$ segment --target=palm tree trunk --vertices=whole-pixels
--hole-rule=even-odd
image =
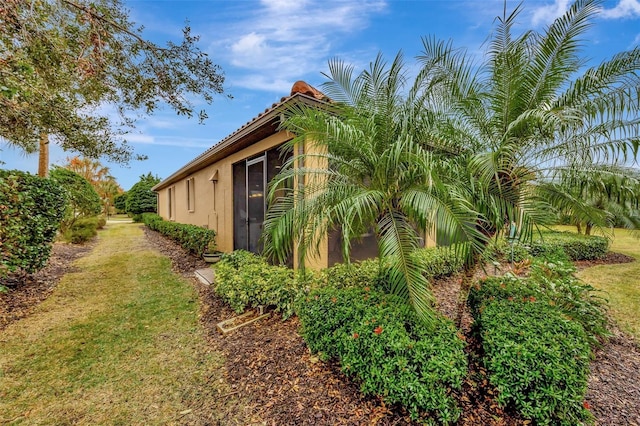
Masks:
[[[478,267],[478,262],[476,259],[470,266],[466,266],[464,269],[460,286],[460,290],[458,296],[456,317],[455,320],[455,324],[457,328],[461,328],[462,320],[467,302],[467,301],[472,284],[473,285]]]
[[[41,177],[48,177],[49,161],[49,141],[47,133],[42,132],[40,135],[39,148],[38,174]]]
[[[591,235],[591,231],[593,226],[593,224],[588,222],[586,225],[585,230],[585,235]]]

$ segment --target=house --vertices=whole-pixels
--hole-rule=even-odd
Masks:
[[[166,220],[201,226],[215,230],[217,234],[217,247],[220,251],[229,252],[235,249],[244,249],[258,254],[261,250],[261,236],[266,208],[266,195],[268,183],[278,172],[286,158],[281,155],[281,146],[293,138],[293,134],[278,129],[283,112],[291,106],[302,105],[325,107],[330,103],[326,96],[306,83],[299,81],[293,85],[290,95],[263,112],[152,188],[158,195],[158,214]],[[334,233],[327,238],[319,256],[307,260],[306,265],[313,268],[323,268],[341,261],[338,233]],[[372,236],[364,236],[361,242],[353,247],[354,259],[373,257],[377,254],[377,246]],[[297,149],[301,154],[306,148],[300,145]]]

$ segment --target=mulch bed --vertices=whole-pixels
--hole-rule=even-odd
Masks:
[[[89,243],[82,245],[62,243],[54,243],[51,256],[46,267],[34,274],[15,274],[0,280],[0,284],[8,287],[9,291],[4,293],[0,292],[0,330],[4,329],[8,324],[27,316],[36,305],[46,299],[53,291],[64,274],[75,271],[72,262],[90,252],[96,243]]]
[[[406,413],[399,407],[385,405],[380,399],[361,395],[357,384],[343,374],[336,363],[323,363],[310,353],[298,332],[299,321],[295,317],[284,322],[278,313],[224,336],[217,334],[215,324],[236,314],[207,286],[193,278],[193,270],[209,266],[158,233],[144,229],[147,240],[156,249],[171,258],[174,271],[192,279],[200,294],[201,318],[209,343],[226,357],[226,379],[231,391],[222,397],[237,397],[245,403],[245,412],[228,417],[227,424],[368,425],[403,425],[412,424]],[[597,351],[591,374],[586,400],[599,425],[640,425],[640,350],[633,340],[615,328],[613,338]],[[470,362],[469,374],[461,390],[456,396],[464,412],[458,425],[522,425],[526,423],[515,414],[501,409],[494,401],[494,390],[488,382],[487,373],[480,361],[481,347],[471,332],[471,318],[467,313],[462,323]],[[9,302],[9,310],[0,305],[0,329],[7,323],[28,314],[28,307],[46,298],[61,275],[72,269],[63,265],[89,251],[91,247],[60,247],[56,244],[50,266],[15,286],[10,296],[21,294],[16,302]],[[438,281],[434,288],[439,310],[450,317],[454,316],[459,282],[455,277]],[[623,255],[613,254],[605,259],[591,264],[618,263],[629,260]],[[0,302],[7,303],[8,295],[0,295]]]

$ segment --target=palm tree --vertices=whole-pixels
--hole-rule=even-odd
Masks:
[[[577,182],[587,182],[606,168],[613,182],[629,179],[629,168],[618,166],[636,164],[640,135],[640,48],[620,53],[596,66],[584,69],[586,61],[581,55],[581,41],[598,12],[601,2],[594,0],[579,0],[542,32],[527,31],[517,37],[512,32],[522,4],[509,14],[505,11],[498,21],[481,64],[476,64],[465,51],[455,49],[451,44],[433,39],[423,39],[424,51],[419,58],[422,65],[419,77],[419,96],[441,123],[437,126],[446,149],[457,152],[452,159],[460,173],[457,177],[474,209],[484,218],[486,235],[499,235],[512,223],[518,224],[519,238],[529,239],[535,229],[555,219],[554,211],[570,210],[577,221],[602,225],[607,214],[563,184],[562,176],[570,176]]]
[[[329,81],[323,85],[324,92],[335,102],[329,111],[302,106],[290,111],[282,127],[296,135],[289,146],[305,143],[306,153],[296,155],[288,162],[272,184],[270,193],[271,207],[267,214],[264,233],[265,253],[281,261],[293,254],[293,246],[297,247],[299,259],[303,262],[306,255],[317,251],[321,241],[333,230],[341,230],[343,257],[348,262],[352,241],[362,234],[373,230],[377,239],[379,256],[388,267],[390,291],[407,298],[424,318],[429,318],[433,299],[429,290],[429,284],[410,254],[420,245],[420,241],[436,216],[441,227],[459,240],[478,242],[482,237],[475,228],[476,216],[458,190],[442,180],[447,164],[442,155],[427,149],[425,141],[431,138],[432,121],[424,105],[408,85],[401,53],[389,65],[379,55],[369,68],[354,77],[352,67],[338,60],[329,62]],[[278,197],[288,181],[299,183],[283,197]]]
[[[588,177],[581,176],[575,177],[568,173],[564,174],[560,180],[562,185],[577,198],[587,200],[590,205],[603,211],[606,216],[605,223],[582,222],[574,217],[573,212],[570,208],[559,211],[561,220],[576,226],[578,232],[589,236],[594,225],[601,226],[613,226],[626,228],[635,231],[640,230],[640,170],[623,166],[623,170],[618,170],[622,167],[615,165],[603,165],[595,168]]]

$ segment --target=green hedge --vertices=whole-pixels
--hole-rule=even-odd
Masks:
[[[65,241],[75,244],[82,244],[87,242],[97,235],[97,231],[100,226],[101,221],[99,217],[84,217],[76,220],[65,230],[63,237]]]
[[[302,334],[311,351],[320,355],[324,359],[334,358],[340,360],[343,372],[360,380],[362,393],[382,396],[387,403],[400,404],[406,408],[414,419],[427,413],[436,417],[441,423],[452,423],[458,419],[460,412],[451,393],[454,389],[460,389],[467,370],[463,341],[457,337],[455,328],[450,321],[434,313],[435,322],[431,328],[420,321],[411,307],[395,296],[361,288],[338,289],[327,287],[313,292],[299,301],[297,309],[302,328]]]
[[[486,278],[471,289],[468,300],[471,312],[474,317],[478,317],[486,306],[496,300],[528,300],[532,298],[552,305],[567,318],[580,324],[585,330],[589,343],[593,346],[599,346],[600,339],[610,336],[606,314],[607,300],[601,296],[601,292],[573,276],[575,269],[569,261],[563,261],[557,258],[552,260],[546,259],[536,259],[532,265],[529,277],[523,278],[508,276]]]
[[[598,236],[589,236],[568,232],[544,232],[534,236],[533,240],[529,243],[517,242],[510,244],[506,239],[502,238],[492,242],[487,248],[485,255],[485,259],[501,259],[512,260],[518,262],[528,257],[541,257],[555,253],[559,247],[572,261],[599,259],[605,257],[609,248],[609,242],[606,238]]]
[[[605,257],[608,251],[609,243],[606,238],[598,236],[589,236],[567,232],[545,232],[538,238],[534,239],[529,250],[532,256],[541,256],[551,251],[556,247],[561,247],[570,259],[575,261],[599,259]]]
[[[498,401],[503,405],[513,405],[524,417],[535,420],[537,424],[579,424],[590,421],[590,414],[582,407],[586,390],[591,347],[600,343],[598,339],[609,334],[605,312],[606,301],[599,296],[597,291],[574,277],[575,268],[561,248],[555,246],[542,258],[535,258],[528,277],[522,278],[509,275],[484,279],[471,289],[468,302],[480,333],[486,355],[485,362],[490,374],[490,379],[499,391]]]
[[[515,300],[497,300],[487,304],[482,313],[477,319],[485,353],[485,363],[490,375],[490,382],[498,389],[497,402],[503,406],[512,405],[525,417],[541,425],[575,425],[590,421],[591,415],[583,406],[587,385],[591,353],[585,332],[579,323],[568,320],[559,309],[543,301]]]
[[[57,235],[59,225],[65,211],[66,201],[63,189],[56,182],[16,170],[0,170],[0,277],[17,270],[23,270],[27,272],[35,272],[46,265],[50,255],[52,243]]]
[[[215,244],[216,231],[193,225],[177,223],[163,220],[159,215],[152,213],[144,213],[135,219],[143,222],[151,229],[157,231],[178,243],[184,248],[200,257],[210,247]]]
[[[463,266],[463,262],[461,258],[457,256],[452,247],[432,247],[428,248],[422,248],[415,251],[411,254],[422,268],[425,275],[431,278],[438,278],[451,275],[461,270]]]
[[[274,266],[269,264],[261,257],[243,250],[238,250],[231,253],[223,254],[219,262],[214,265],[215,271],[215,292],[225,300],[236,312],[240,313],[248,307],[267,306],[274,306],[276,310],[281,311],[285,319],[294,314],[294,302],[302,287],[301,281],[294,279],[294,271],[284,266]]]

